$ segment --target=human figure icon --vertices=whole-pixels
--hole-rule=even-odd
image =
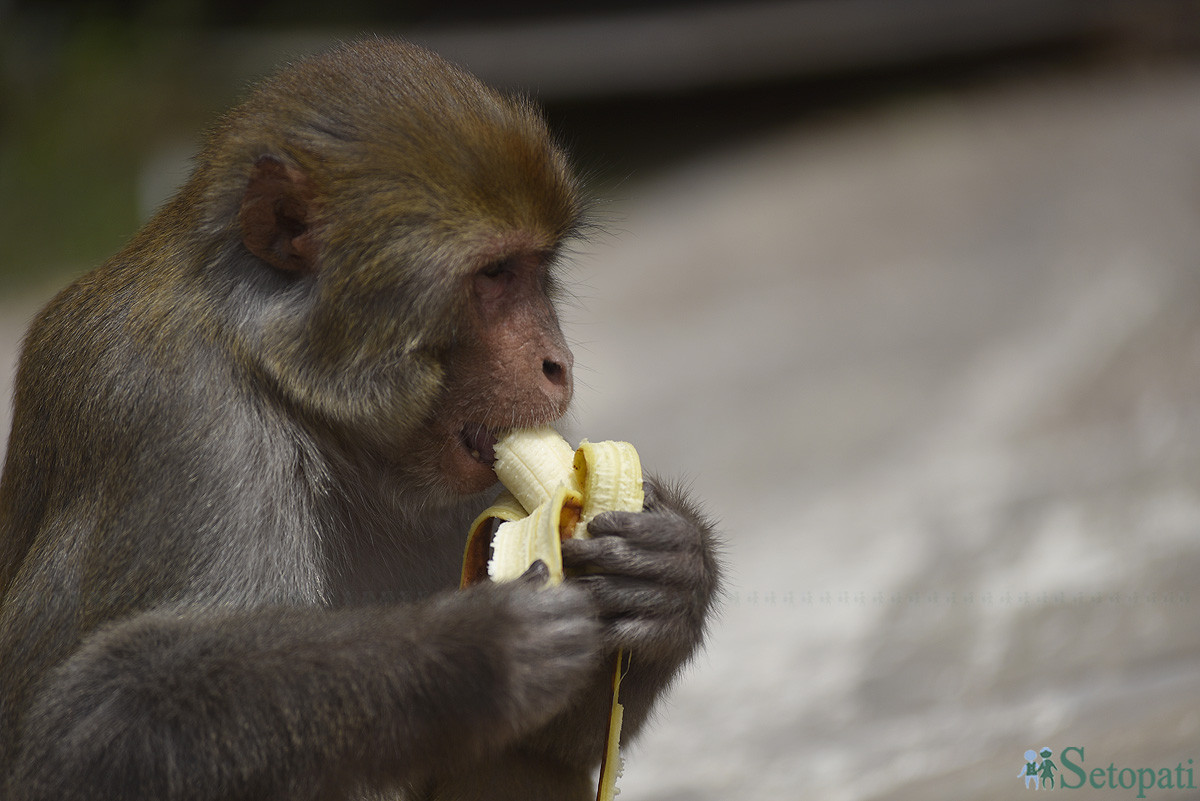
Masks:
[[[1050,758],[1053,752],[1048,747],[1044,747],[1040,752],[1042,759],[1040,767],[1041,789],[1052,789],[1054,786],[1054,771],[1058,769],[1056,763]]]
[[[1037,761],[1038,753],[1031,749],[1026,751],[1024,755],[1026,761],[1019,775],[1024,776],[1026,789],[1029,789],[1031,779],[1035,789],[1039,789],[1039,769]]]

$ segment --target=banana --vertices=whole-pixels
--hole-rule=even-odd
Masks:
[[[559,580],[555,566],[561,564],[561,554],[548,533],[557,526],[559,539],[588,536],[586,524],[604,511],[641,511],[644,503],[640,458],[631,443],[615,441],[589,442],[585,439],[576,451],[552,428],[516,429],[499,438],[495,446],[494,470],[506,489],[470,526],[460,583],[463,588],[487,576],[500,581],[518,577],[534,561],[540,558],[550,567],[553,584]],[[490,542],[494,556],[487,557]]]
[[[644,503],[640,458],[631,443],[615,441],[582,442],[576,451],[552,428],[514,430],[499,439],[495,447],[494,471],[506,489],[470,526],[462,570],[461,587],[488,578],[499,582],[518,578],[535,561],[542,560],[550,570],[549,585],[563,581],[561,539],[588,536],[586,524],[605,511],[641,511]],[[597,791],[597,801],[612,801],[618,792],[615,784],[623,766],[618,748],[624,707],[617,701],[621,679],[628,665],[628,655],[620,651],[614,667],[606,743]]]
[[[575,479],[580,488],[584,501],[582,516],[586,534],[586,526],[596,515],[608,511],[641,511],[644,503],[643,478],[639,456],[631,443],[619,441],[605,441],[593,443],[583,439],[574,455],[573,464]]]
[[[558,584],[564,579],[560,541],[573,535],[581,513],[583,501],[581,494],[560,483],[552,497],[522,518],[504,522],[498,526],[492,544],[492,557],[487,566],[488,575],[495,581],[507,581],[520,577],[530,565],[539,559],[545,563],[550,572],[549,585]]]
[[[517,429],[500,438],[495,445],[495,459],[493,467],[499,479],[517,499],[525,509],[530,511],[550,499],[559,484],[564,483],[578,492],[579,487],[573,483],[573,468],[574,450],[554,429],[546,427],[535,429]]]

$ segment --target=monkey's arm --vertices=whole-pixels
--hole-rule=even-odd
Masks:
[[[443,595],[419,605],[330,611],[296,606],[232,611],[190,610],[144,613],[96,632],[49,677],[23,717],[19,749],[9,797],[25,799],[187,799],[340,797],[350,786],[404,784],[494,751],[560,707],[562,697],[585,678],[595,661],[596,626],[587,596],[576,588],[536,589],[537,578]]]

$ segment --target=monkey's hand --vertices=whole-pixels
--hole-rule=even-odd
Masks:
[[[545,721],[547,713],[561,707],[572,694],[585,683],[599,652],[603,649],[603,640],[591,599],[577,587],[544,587],[549,573],[545,564],[538,560],[518,580],[504,584],[484,584],[470,589],[467,593],[444,596],[446,604],[461,606],[457,611],[459,617],[487,622],[490,632],[467,634],[479,643],[493,646],[489,655],[480,650],[479,655],[496,660],[492,667],[505,681],[496,698],[503,703],[502,712],[509,718],[513,729],[525,731]]]
[[[621,698],[625,708],[625,731],[633,735],[643,722],[655,698],[673,679],[700,646],[719,585],[716,537],[711,524],[678,486],[668,485],[652,478],[644,482],[645,502],[643,512],[607,512],[596,517],[588,526],[589,538],[562,541],[563,567],[577,575],[565,583],[584,586],[594,599],[603,627],[604,643],[612,653],[621,648],[630,655],[630,668],[621,686]]]

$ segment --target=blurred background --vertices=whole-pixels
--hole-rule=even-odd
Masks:
[[[681,681],[652,731],[628,751],[622,799],[1007,799],[1024,792],[1025,751],[1046,747],[1080,765],[1057,778],[1071,788],[1098,767],[1102,778],[1073,791],[1081,798],[1134,799],[1124,768],[1155,770],[1155,799],[1200,798],[1193,772],[1200,755],[1200,5],[1196,0],[808,0],[766,3],[638,2],[517,2],[88,2],[0,0],[0,397],[7,403],[19,339],[34,310],[67,281],[112,254],[185,176],[200,133],[255,80],[283,61],[363,33],[400,34],[430,46],[494,84],[536,96],[598,195],[603,233],[580,245],[567,268],[577,294],[565,317],[578,362],[578,399],[566,433],[634,441],[651,468],[688,480],[726,534],[727,594],[707,651]]]

